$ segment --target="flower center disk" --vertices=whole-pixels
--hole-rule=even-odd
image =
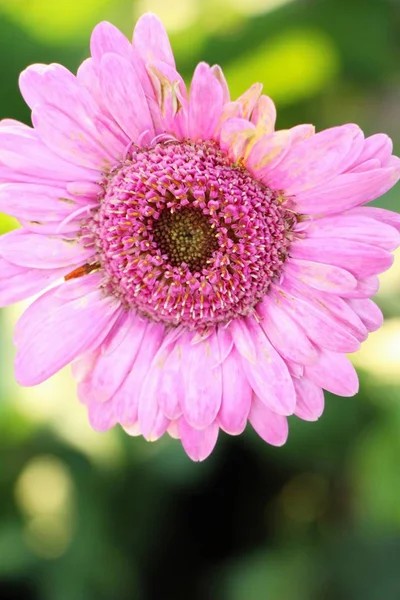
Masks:
[[[153,237],[160,250],[166,257],[168,262],[173,266],[187,265],[192,272],[200,272],[212,255],[218,247],[218,242],[212,224],[209,219],[200,209],[187,206],[176,212],[164,209],[159,218],[153,222]]]
[[[95,215],[82,229],[82,243],[95,246],[98,262],[104,270],[103,286],[105,293],[115,295],[128,307],[153,320],[176,326],[181,324],[191,329],[227,322],[238,316],[250,314],[267,291],[272,281],[279,276],[287,256],[296,216],[282,197],[251,176],[243,167],[233,164],[214,142],[195,142],[163,142],[146,149],[134,148],[127,159],[115,168],[103,182],[104,192]]]

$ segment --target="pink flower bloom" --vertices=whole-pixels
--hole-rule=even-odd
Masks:
[[[76,77],[60,65],[32,65],[20,77],[21,92],[32,110],[33,128],[7,119],[0,124],[0,210],[18,218],[23,228],[0,237],[0,301],[3,306],[46,290],[24,313],[15,330],[17,380],[23,385],[38,384],[72,361],[81,401],[87,406],[92,427],[105,431],[118,423],[129,433],[154,441],[166,432],[179,439],[190,458],[201,461],[212,452],[220,428],[231,435],[241,434],[248,420],[262,438],[273,445],[283,445],[288,435],[287,415],[316,421],[324,410],[323,388],[344,397],[357,393],[358,378],[345,353],[356,351],[369,332],[381,326],[382,313],[369,298],[379,289],[377,275],[392,265],[391,251],[399,245],[400,215],[381,209],[361,207],[389,190],[400,177],[400,160],[392,155],[391,139],[380,134],[366,138],[353,123],[316,133],[310,124],[275,132],[275,108],[258,83],[233,102],[220,67],[200,63],[194,72],[189,95],[177,70],[165,30],[156,17],[148,13],[136,24],[132,45],[112,24],[100,23],[91,37],[91,57],[82,63]]]

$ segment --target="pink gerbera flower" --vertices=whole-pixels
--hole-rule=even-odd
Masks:
[[[324,410],[323,388],[346,397],[358,392],[357,376],[345,353],[356,351],[369,332],[381,326],[382,313],[369,298],[379,289],[377,275],[392,265],[391,251],[399,245],[400,215],[381,209],[360,207],[390,189],[400,176],[400,160],[393,156],[390,138],[379,134],[365,139],[360,129],[351,123],[315,134],[311,124],[274,132],[275,106],[257,83],[233,102],[220,67],[201,63],[196,67],[188,96],[182,77],[178,74],[166,32],[156,17],[147,13],[136,25],[132,44],[108,22],[96,26],[91,39],[91,57],[82,63],[76,76],[59,65],[32,65],[20,77],[21,92],[32,110],[33,128],[7,119],[0,124],[0,209],[18,218],[23,228],[0,237],[0,302],[4,306],[47,289],[26,311],[15,328],[16,376],[21,385],[36,385],[72,361],[81,401],[87,406],[92,427],[103,431],[119,423],[128,433],[155,440],[166,432],[180,439],[189,457],[201,461],[213,450],[220,428],[232,435],[242,433],[248,420],[262,438],[273,445],[284,444],[288,433],[287,414],[315,421]]]

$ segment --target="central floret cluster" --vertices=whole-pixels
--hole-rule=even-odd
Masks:
[[[187,265],[192,272],[201,272],[214,252],[218,247],[215,228],[207,215],[199,208],[184,205],[180,210],[174,212],[167,208],[162,211],[159,218],[153,224],[153,237],[160,251],[169,258],[169,263],[174,266]]]
[[[240,315],[247,315],[264,296],[271,282],[279,276],[286,259],[296,216],[281,196],[253,178],[244,168],[231,162],[214,142],[195,143],[187,141],[159,143],[147,149],[134,148],[127,159],[112,171],[104,183],[104,194],[100,201],[99,208],[82,236],[83,244],[95,245],[98,262],[105,272],[103,284],[107,292],[119,297],[124,304],[155,321],[192,328],[226,322]]]

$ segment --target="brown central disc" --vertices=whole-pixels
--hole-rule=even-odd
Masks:
[[[168,209],[164,209],[158,219],[153,222],[153,238],[162,253],[167,255],[171,266],[179,266],[185,262],[193,272],[200,271],[206,266],[207,261],[218,247],[218,242],[211,224],[208,218],[199,208],[189,207],[184,207],[178,211],[172,212]]]

